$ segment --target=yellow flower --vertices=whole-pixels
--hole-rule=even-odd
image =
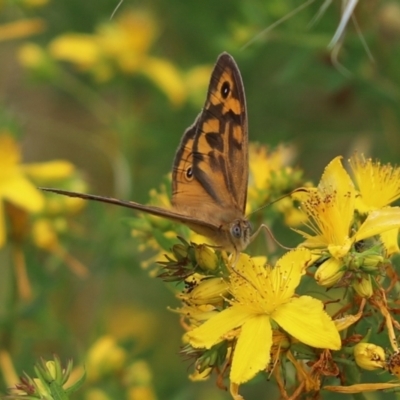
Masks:
[[[6,201],[28,213],[36,213],[44,209],[45,203],[43,194],[31,181],[32,179],[35,183],[42,182],[48,182],[50,180],[66,178],[72,174],[74,168],[70,163],[63,161],[54,161],[42,163],[25,164],[21,164],[21,152],[13,138],[8,132],[4,131],[0,133],[0,247],[5,243],[5,219],[4,215],[3,202]]]
[[[354,175],[356,185],[360,194],[357,198],[356,208],[362,213],[366,213],[370,211],[380,209],[392,203],[400,198],[400,167],[394,167],[389,164],[382,165],[379,161],[373,162],[370,158],[366,160],[363,155],[355,154],[349,161],[351,167]]]
[[[23,167],[20,163],[21,155],[17,144],[11,136],[5,132],[0,132],[0,247],[5,243],[5,221],[3,205],[3,201],[7,201],[20,208],[28,212],[33,213],[40,211],[44,205],[44,199],[42,194],[30,181],[26,175]]]
[[[358,366],[366,370],[384,369],[386,365],[385,358],[385,352],[383,348],[374,344],[370,343],[361,342],[354,346],[354,354],[355,360]]]
[[[359,195],[356,200],[356,208],[362,213],[368,213],[372,211],[381,209],[389,205],[400,198],[400,168],[388,164],[382,165],[379,161],[373,162],[370,158],[366,160],[362,155],[360,156],[356,154],[349,161],[351,167],[355,178],[355,182],[359,191]],[[388,256],[400,252],[398,244],[398,228],[388,231],[381,234],[381,239],[385,247]]]
[[[190,344],[196,348],[204,348],[208,349],[232,335],[232,331],[237,330],[237,341],[234,351],[230,376],[231,383],[238,385],[250,380],[258,372],[266,368],[270,360],[270,353],[273,342],[273,325],[277,324],[288,333],[302,342],[313,347],[338,350],[341,346],[340,336],[332,320],[324,310],[323,303],[309,296],[296,297],[294,293],[306,268],[312,260],[311,252],[306,249],[297,249],[286,254],[279,260],[274,268],[255,263],[249,256],[242,253],[235,269],[231,272],[229,286],[233,299],[230,306],[211,318],[203,324],[186,334]]]
[[[370,212],[365,220],[358,228],[353,226],[355,211],[356,193],[353,183],[341,164],[341,157],[336,157],[326,168],[317,189],[309,190],[309,195],[303,206],[309,218],[305,225],[312,231],[314,235],[298,230],[296,231],[306,238],[302,245],[313,249],[328,250],[331,255],[336,258],[342,258],[347,254],[354,243],[396,228],[400,227],[400,208],[396,207],[382,209]]]

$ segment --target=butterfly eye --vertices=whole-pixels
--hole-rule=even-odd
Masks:
[[[238,239],[240,238],[242,234],[242,230],[240,226],[237,224],[235,224],[231,229],[231,233],[234,237]]]
[[[191,166],[187,168],[186,171],[186,177],[188,181],[189,179],[189,181],[193,179],[193,171],[192,166]]]
[[[222,85],[221,90],[221,94],[224,99],[226,99],[231,91],[229,82],[225,81]]]

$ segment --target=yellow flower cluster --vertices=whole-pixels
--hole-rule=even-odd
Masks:
[[[366,160],[362,156],[356,155],[350,159],[350,163],[354,177],[354,182],[343,167],[340,157],[335,158],[326,168],[318,187],[307,190],[302,205],[308,217],[306,224],[310,232],[297,230],[305,239],[302,246],[312,249],[314,255],[319,258],[320,264],[314,278],[320,285],[328,287],[338,285],[351,286],[361,296],[367,298],[372,296],[378,286],[376,276],[380,275],[383,264],[394,254],[399,252],[397,240],[400,223],[400,208],[388,206],[400,197],[400,169]]]
[[[293,197],[300,205],[298,222],[303,221],[305,229],[295,230],[305,238],[297,249],[290,251],[274,262],[266,263],[265,257],[250,257],[244,254],[232,258],[203,244],[188,243],[183,238],[179,244],[170,244],[176,230],[172,223],[146,216],[138,220],[134,232],[136,236],[144,234],[143,227],[147,223],[147,237],[152,237],[153,248],[159,248],[161,243],[171,250],[162,263],[160,277],[168,282],[181,282],[184,286],[176,295],[183,305],[174,311],[180,314],[186,331],[184,354],[194,359],[195,372],[189,377],[194,380],[207,379],[213,371],[218,373],[220,382],[229,370],[230,391],[234,400],[240,400],[239,387],[262,371],[271,373],[277,381],[283,397],[289,397],[283,377],[287,375],[287,364],[278,362],[285,357],[297,371],[296,394],[318,391],[322,389],[338,392],[385,389],[374,385],[366,387],[357,383],[347,387],[323,385],[323,377],[341,375],[343,364],[335,362],[336,356],[358,368],[369,370],[386,370],[396,375],[394,356],[388,362],[381,347],[361,339],[363,335],[353,339],[348,336],[351,326],[365,318],[363,313],[368,307],[376,310],[386,325],[388,338],[396,356],[398,352],[395,330],[398,326],[391,315],[386,292],[394,287],[396,276],[389,258],[398,251],[397,238],[400,222],[400,209],[389,204],[400,197],[399,169],[355,155],[350,161],[354,179],[346,172],[338,156],[326,168],[318,186],[294,190]],[[291,189],[291,184],[298,181],[297,173],[285,165],[282,149],[270,153],[265,147],[250,145],[249,209],[257,209],[272,191],[277,198]],[[321,286],[333,286],[342,290],[341,303],[329,314],[323,302],[303,289],[302,281],[312,282],[312,277]],[[170,204],[165,190],[161,193],[152,192],[153,203],[166,207]],[[373,327],[376,322],[365,319],[367,325]],[[205,243],[200,236],[198,243]]]

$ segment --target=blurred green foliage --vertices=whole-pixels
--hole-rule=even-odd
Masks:
[[[219,52],[228,51],[234,56],[240,68],[246,89],[250,140],[275,146],[280,143],[292,144],[297,154],[297,164],[303,168],[307,177],[314,179],[320,176],[324,166],[336,155],[348,156],[356,150],[396,163],[400,154],[400,5],[395,0],[367,0],[359,3],[354,12],[375,62],[370,60],[352,23],[346,29],[338,59],[349,72],[344,73],[334,65],[328,45],[340,21],[342,2],[334,1],[318,22],[308,26],[323,2],[315,2],[245,48],[240,49],[261,31],[299,6],[298,0],[204,1],[200,2],[164,1],[124,1],[109,21],[117,2],[109,0],[86,1],[76,0],[5,0],[0,3],[0,130],[22,134],[23,160],[27,162],[66,159],[74,163],[90,184],[90,192],[146,202],[150,188],[157,187],[170,167],[182,133],[193,121],[204,101],[207,79],[200,73],[198,85],[188,79],[196,66],[212,66]],[[16,370],[29,372],[37,357],[58,353],[61,359],[73,358],[76,364],[86,361],[93,345],[110,336],[119,343],[107,342],[112,356],[96,362],[104,367],[98,378],[89,376],[88,384],[76,396],[83,399],[151,399],[152,392],[159,399],[226,399],[228,395],[216,388],[213,381],[196,385],[187,380],[187,367],[178,355],[182,332],[176,316],[166,310],[177,302],[160,281],[150,279],[139,263],[148,256],[140,255],[123,219],[129,212],[98,204],[88,204],[84,213],[74,216],[62,238],[63,247],[90,270],[89,278],[81,279],[75,276],[60,257],[39,250],[29,243],[24,246],[25,261],[33,295],[29,301],[19,299],[13,276],[12,247],[6,244],[0,251],[0,347],[9,353]],[[152,75],[146,68],[122,69],[109,57],[107,79],[99,79],[92,69],[56,56],[51,46],[57,38],[72,33],[98,38],[100,27],[115,27],[127,15],[141,15],[151,25],[147,45],[140,55],[146,59],[167,61],[174,72],[161,68]],[[174,89],[165,88],[171,73],[182,85],[180,101],[173,101]],[[243,391],[249,398],[258,398],[265,388],[265,382],[256,382]],[[6,381],[0,381],[0,393],[6,393]],[[148,388],[142,398],[134,388]],[[129,374],[137,376],[144,374],[143,381],[137,382]],[[109,34],[117,45],[121,36]],[[135,40],[135,24],[129,33]]]

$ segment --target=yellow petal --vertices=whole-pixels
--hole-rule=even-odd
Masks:
[[[193,347],[210,349],[215,344],[221,341],[228,332],[241,326],[251,315],[247,310],[237,305],[233,305],[232,307],[224,310],[217,315],[213,317],[200,326],[190,331],[185,335]]]
[[[271,283],[271,290],[267,290],[271,296],[274,294],[276,304],[284,302],[294,295],[295,290],[299,284],[301,277],[304,273],[307,266],[311,263],[312,255],[308,249],[304,248],[298,248],[288,252],[278,260],[275,267],[271,270],[270,277],[266,283]]]
[[[341,318],[337,319],[334,320],[334,322],[338,331],[341,331],[348,328],[350,326],[357,322],[363,316],[362,312],[360,312],[354,315],[347,315]]]
[[[382,242],[386,250],[386,256],[389,257],[400,252],[400,249],[398,243],[399,228],[395,228],[382,233],[380,236]]]
[[[322,192],[337,192],[339,196],[345,196],[349,195],[348,191],[355,192],[354,185],[349,175],[344,168],[341,161],[342,157],[338,156],[331,161],[325,169],[318,186],[318,190]]]
[[[142,69],[142,73],[146,75],[150,79],[166,94],[173,105],[181,105],[186,97],[186,91],[181,74],[173,64],[167,60],[156,58],[148,58],[143,64]]]
[[[5,184],[1,189],[0,196],[9,201],[13,204],[18,206],[27,211],[32,212],[38,212],[43,208],[44,204],[44,198],[41,192],[31,183],[26,179],[22,177],[16,177],[13,179],[8,181],[6,186]]]
[[[0,160],[1,168],[0,173],[6,171],[16,166],[20,162],[21,156],[21,152],[19,146],[13,137],[6,131],[0,131]]]
[[[272,331],[269,319],[266,315],[259,315],[248,319],[242,326],[240,334],[234,352],[230,376],[231,382],[238,384],[245,383],[254,377],[256,373],[266,368],[270,359],[270,352],[272,344]]]
[[[298,298],[294,298],[289,302],[280,306],[271,316],[278,324],[290,334],[302,342],[313,347],[337,350],[341,348],[341,339],[334,323],[329,315],[324,311],[322,302],[309,296],[302,296]]]
[[[34,163],[27,165],[22,165],[22,170],[28,174],[31,177],[38,180],[54,180],[63,179],[69,177],[73,173],[74,169],[74,165],[68,161],[60,160],[54,160],[54,161],[39,163]]]
[[[78,65],[83,68],[90,68],[98,62],[100,58],[100,49],[95,37],[93,35],[73,33],[68,33],[54,38],[49,45],[49,52],[53,58],[70,62]]]
[[[382,233],[400,227],[400,207],[389,207],[374,211],[368,214],[368,216],[357,232],[354,238],[355,241],[359,241]]]

